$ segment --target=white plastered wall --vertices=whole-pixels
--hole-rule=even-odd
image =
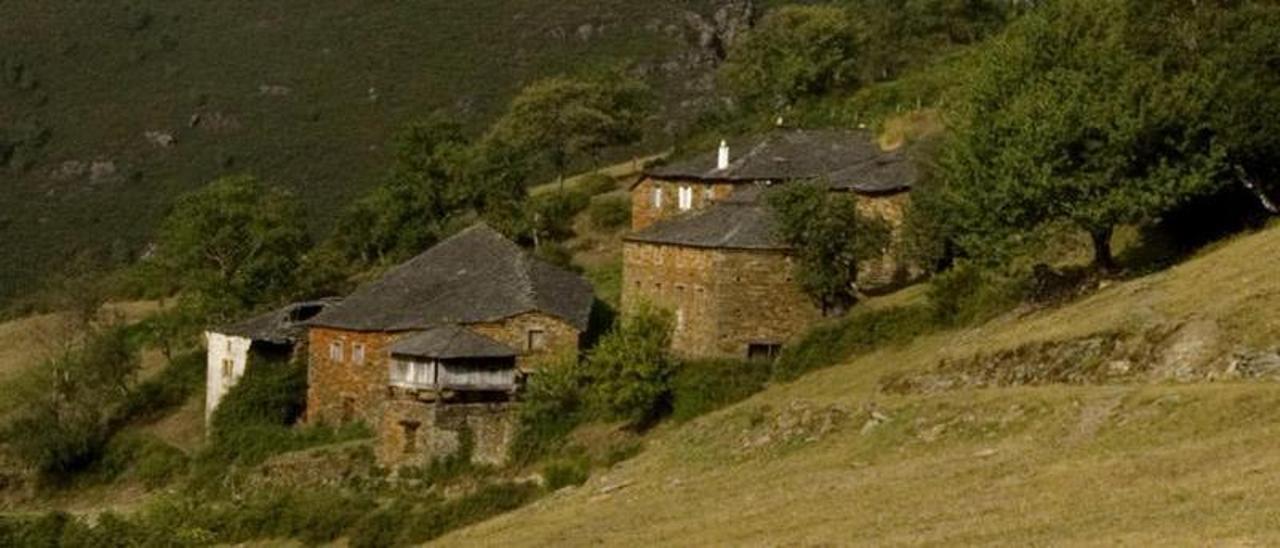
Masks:
[[[213,332],[205,332],[207,355],[205,420],[207,424],[219,402],[244,374],[252,341],[250,339]],[[224,363],[230,360],[230,376],[224,368]]]

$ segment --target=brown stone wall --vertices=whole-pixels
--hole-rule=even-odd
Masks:
[[[309,348],[307,415],[307,421],[335,424],[353,420],[362,420],[371,425],[376,424],[381,406],[386,394],[389,378],[389,358],[388,347],[396,341],[398,335],[378,332],[358,332],[316,327],[309,330]],[[330,344],[336,340],[343,342],[343,361],[334,363],[329,356]],[[357,365],[352,360],[352,345],[359,342],[365,346],[365,363]]]
[[[752,343],[786,343],[802,333],[823,316],[821,310],[794,280],[794,267],[792,259],[786,253],[727,250],[717,253],[716,313],[720,319],[715,351],[726,356],[746,357],[748,345]]]
[[[631,189],[632,219],[632,230],[640,230],[659,220],[683,213],[678,209],[678,189],[682,186],[693,187],[692,211],[704,208],[713,201],[722,200],[733,192],[734,185],[727,183],[716,183],[692,180],[663,180],[645,177]],[[656,188],[661,188],[663,192],[662,207],[654,207],[653,194]]]
[[[673,351],[685,357],[745,357],[750,343],[785,343],[821,317],[821,312],[794,282],[792,260],[782,252],[709,249],[627,242],[624,246],[623,312],[631,311],[644,301],[672,311],[680,320],[673,336]]]
[[[541,363],[567,352],[577,352],[580,346],[581,332],[573,326],[559,318],[538,312],[529,312],[498,322],[467,325],[469,329],[523,352],[517,359],[517,366],[522,370],[529,371],[537,368]],[[542,351],[528,352],[529,331],[540,330],[545,333],[546,342]]]
[[[621,302],[623,312],[633,311],[644,302],[670,311],[676,315],[677,324],[672,341],[673,349],[678,353],[689,356],[700,355],[703,349],[713,348],[716,344],[718,319],[715,310],[715,252],[698,248],[657,245],[625,241],[623,250],[624,274]]]
[[[425,402],[403,396],[387,400],[378,429],[377,459],[381,464],[391,467],[428,465],[433,460],[451,455],[460,450],[465,431],[472,437],[472,463],[500,465],[506,461],[515,432],[515,405],[509,402],[491,403],[463,403]]]
[[[859,285],[865,290],[874,291],[880,288],[892,287],[920,274],[918,267],[904,263],[902,257],[904,235],[903,230],[906,210],[910,202],[910,195],[907,191],[893,194],[874,196],[859,196],[857,203],[859,213],[868,217],[878,217],[888,222],[892,229],[889,251],[879,260],[865,262],[859,266]]]

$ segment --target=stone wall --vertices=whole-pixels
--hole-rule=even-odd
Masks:
[[[425,466],[434,460],[454,454],[461,449],[464,438],[469,436],[471,440],[471,461],[480,464],[501,465],[506,461],[515,432],[515,404],[509,402],[475,403],[426,402],[409,397],[397,397],[386,402],[378,428],[377,459],[382,465],[390,467],[411,466]]]
[[[672,311],[678,320],[671,347],[676,353],[686,357],[746,357],[748,346],[754,343],[785,343],[821,317],[821,312],[794,282],[792,261],[784,252],[710,249],[626,241],[624,245],[624,271],[622,306],[624,312],[633,310],[644,301]]]
[[[683,186],[693,188],[692,210],[698,210],[707,207],[712,201],[726,199],[733,191],[735,185],[727,183],[717,183],[694,180],[663,180],[646,177],[634,186],[631,191],[632,217],[632,230],[640,230],[659,220],[671,217],[682,213],[678,206],[678,189]],[[657,189],[662,189],[661,207],[655,205],[654,194]]]
[[[581,331],[559,318],[538,312],[530,312],[497,322],[473,324],[465,326],[469,329],[520,351],[521,355],[517,359],[517,366],[524,371],[536,370],[541,363],[567,352],[578,352],[581,339]],[[529,351],[530,331],[541,330],[545,337],[545,346],[540,350]]]
[[[206,371],[205,420],[207,425],[220,401],[245,373],[252,341],[247,338],[208,331],[205,333],[206,349]]]
[[[916,265],[907,264],[903,259],[904,243],[904,225],[906,210],[910,202],[910,195],[907,191],[891,194],[858,197],[857,206],[859,213],[868,217],[877,217],[884,220],[892,227],[892,231],[889,249],[882,258],[859,265],[859,286],[868,291],[896,287],[906,281],[922,274],[922,270]]]
[[[399,335],[379,332],[361,332],[316,327],[309,329],[309,344],[307,421],[337,424],[361,419],[369,424],[376,424],[381,406],[386,397],[389,379],[389,348],[397,339]],[[343,360],[336,362],[330,359],[330,344],[335,341],[343,342]],[[363,364],[352,363],[352,348],[355,343],[364,344],[365,355]]]

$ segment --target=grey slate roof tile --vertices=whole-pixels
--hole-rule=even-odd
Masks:
[[[540,311],[560,318],[579,329],[585,330],[594,298],[591,285],[581,277],[548,264],[530,255],[487,225],[477,224],[449,238],[388,272],[379,279],[360,288],[343,302],[313,319],[311,325],[362,331],[394,332],[426,329],[442,325],[495,321],[532,311]]]
[[[434,328],[415,334],[393,344],[390,348],[390,354],[395,355],[433,359],[482,358],[512,358],[518,355],[517,351],[492,339],[465,328],[453,325]]]

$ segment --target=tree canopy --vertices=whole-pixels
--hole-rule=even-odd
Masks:
[[[733,94],[750,105],[779,109],[805,97],[817,96],[858,82],[859,29],[847,10],[832,6],[786,6],[770,12],[740,41],[731,48],[720,74]]]
[[[938,162],[947,211],[943,212],[962,247],[972,255],[1000,258],[999,248],[1023,238],[1028,230],[1065,222],[1090,234],[1098,267],[1113,266],[1110,238],[1115,225],[1147,222],[1176,206],[1222,187],[1232,156],[1243,158],[1257,145],[1229,135],[1261,88],[1256,80],[1236,96],[1241,103],[1224,107],[1218,98],[1226,81],[1222,65],[1179,58],[1178,40],[1205,38],[1200,30],[1188,36],[1156,29],[1179,19],[1176,12],[1109,0],[1060,0],[1032,11],[983,48],[977,70],[966,88]],[[1228,73],[1244,77],[1238,69]]]
[[[882,257],[888,247],[890,230],[883,220],[862,215],[857,210],[857,198],[849,193],[833,193],[821,182],[785,184],[769,193],[767,201],[774,214],[777,234],[794,248],[797,261],[796,281],[826,312],[839,313],[851,307],[858,299],[858,276],[860,264]]]
[[[288,297],[294,287],[296,273],[310,244],[301,208],[289,193],[266,185],[251,176],[234,176],[217,180],[199,190],[181,197],[162,225],[158,238],[157,263],[203,316],[216,321],[225,321],[244,311]]]
[[[571,163],[585,157],[593,159],[606,148],[634,143],[642,137],[643,123],[651,108],[650,91],[644,83],[618,71],[610,71],[585,77],[558,76],[539,80],[527,86],[512,101],[507,111],[492,127],[486,137],[491,145],[544,162],[561,179]]]

